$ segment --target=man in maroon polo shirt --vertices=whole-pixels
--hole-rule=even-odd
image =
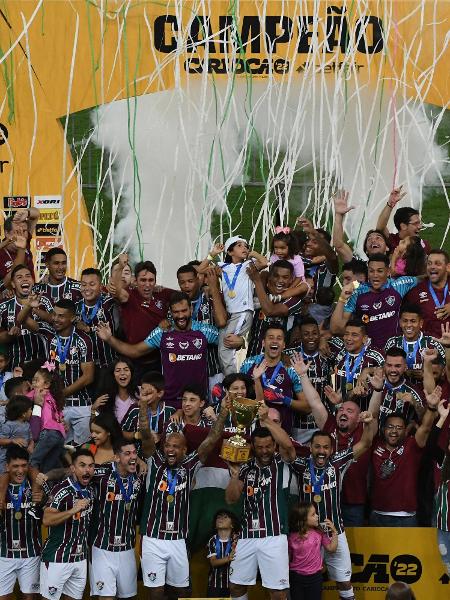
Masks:
[[[299,376],[302,384],[305,397],[310,407],[316,423],[320,430],[325,431],[331,435],[334,443],[334,451],[338,452],[354,446],[361,438],[363,431],[363,424],[359,419],[361,408],[354,402],[349,400],[337,405],[337,411],[335,415],[331,415],[327,410],[318,393],[312,384],[307,374],[308,365],[299,354],[292,359],[292,365]],[[364,509],[367,498],[367,474],[370,463],[370,452],[366,452],[351,464],[343,481],[342,496],[342,513],[344,526],[362,526],[364,522]],[[376,369],[374,374],[370,379],[373,391],[368,409],[376,419],[379,410],[383,385],[383,379],[381,369]],[[333,397],[327,396],[336,402],[341,397],[337,392],[333,392]]]
[[[169,307],[169,300],[174,290],[166,288],[156,288],[156,268],[150,260],[137,263],[134,269],[136,281],[136,288],[126,289],[122,277],[122,272],[128,263],[128,254],[121,254],[119,258],[119,267],[114,273],[112,277],[115,291],[113,295],[121,305],[121,321],[127,343],[134,345],[146,339],[162,320],[166,318]],[[153,370],[161,371],[160,355],[157,349],[136,360],[136,362],[142,371]]]
[[[427,278],[419,283],[410,291],[406,297],[406,302],[420,305],[421,312],[424,321],[423,328],[423,333],[437,338],[441,338],[441,326],[450,323],[450,276],[448,272],[448,268],[450,260],[449,255],[444,249],[432,249],[428,255],[426,268]]]

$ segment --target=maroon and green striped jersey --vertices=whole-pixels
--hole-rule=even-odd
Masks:
[[[161,435],[163,434],[171,416],[176,412],[175,408],[167,405],[163,402],[160,402],[154,415],[149,408],[148,411],[148,416],[150,429]],[[134,406],[129,409],[125,415],[121,425],[123,431],[128,432],[135,432],[139,431],[139,406]]]
[[[438,488],[435,498],[436,527],[443,531],[450,532],[450,480],[441,482]]]
[[[49,533],[42,552],[42,561],[68,563],[81,561],[87,558],[88,544],[88,535],[92,521],[95,493],[95,489],[91,483],[90,485],[82,489],[86,496],[91,500],[87,508],[75,514],[59,525],[49,527]],[[54,487],[46,506],[64,512],[72,509],[77,500],[83,499],[85,496],[77,490],[77,483],[70,477]]]
[[[289,488],[291,476],[291,469],[289,464],[283,461],[280,454],[276,454],[270,464],[266,466],[260,466],[254,457],[240,468],[239,478],[244,484],[243,492],[244,498],[244,506],[240,538],[264,538],[288,533],[288,506]]]
[[[73,279],[66,277],[62,283],[55,285],[43,281],[39,282],[33,286],[33,292],[41,295],[41,299],[49,300],[52,308],[60,299],[67,299],[76,302],[81,299],[81,283]],[[43,308],[47,310],[46,303],[45,304],[41,302]]]
[[[109,324],[113,335],[117,334],[118,312],[118,307],[114,299],[108,294],[101,294],[99,300],[99,305],[87,306],[82,298],[76,304],[76,311],[78,316],[90,329],[89,336],[92,342],[94,363],[101,368],[106,367],[111,365],[117,357],[116,351],[107,343],[102,340],[96,333],[96,328],[101,321]]]
[[[33,332],[22,326],[19,326],[20,334],[16,336],[11,336],[11,341],[7,346],[11,361],[10,366],[11,370],[18,366],[22,366],[24,363],[46,355],[46,341],[38,334]],[[16,326],[16,319],[23,307],[16,298],[13,298],[0,304],[0,330],[8,331]],[[44,298],[43,305],[48,311],[52,310],[51,304]]]
[[[229,579],[230,563],[215,567],[210,565],[208,576],[208,586],[212,588],[229,589]],[[220,559],[229,556],[233,544],[231,539],[227,540],[219,539],[216,534],[209,539],[207,546],[207,557],[208,559],[214,556]]]
[[[93,540],[92,545],[111,552],[117,552],[134,549],[136,541],[136,526],[139,507],[145,487],[145,475],[134,474],[127,477],[122,477],[118,474],[114,464],[96,465],[93,481],[97,489],[96,498],[94,504]],[[121,489],[116,476],[120,478],[125,495]]]
[[[201,465],[197,452],[190,453],[178,466],[171,468],[166,464],[166,459],[158,449],[153,456],[148,459],[147,487],[143,512],[140,525],[140,534],[159,539],[169,540],[186,539],[188,532],[188,526],[190,495],[192,483],[197,467]]]
[[[304,458],[297,458],[292,464],[293,471],[297,474],[299,486],[299,495],[301,501],[314,503],[319,516],[319,521],[322,522],[326,519],[332,520],[339,534],[343,532],[343,523],[341,511],[341,494],[343,478],[347,470],[350,466],[353,460],[353,447],[334,453],[323,468],[315,467],[313,476],[311,473],[310,464],[310,457]],[[320,491],[315,491],[314,483],[321,480]],[[320,496],[320,501],[314,501],[314,496]]]
[[[41,525],[41,521],[29,515],[28,511],[32,505],[32,492],[30,482],[26,480],[23,490],[20,505],[18,504],[21,485],[9,483],[6,496],[5,509],[2,513],[0,521],[0,556],[4,558],[21,559],[35,557],[40,555],[42,546]],[[44,492],[48,495],[49,489],[45,483],[44,488]],[[15,519],[15,513],[21,513],[21,519]]]

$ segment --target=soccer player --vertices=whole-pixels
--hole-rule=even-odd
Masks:
[[[306,400],[311,408],[312,414],[320,430],[332,436],[334,452],[340,452],[353,446],[360,441],[363,434],[363,424],[360,419],[361,410],[359,405],[352,400],[348,400],[336,405],[337,411],[335,415],[329,413],[323,403],[309,376],[308,365],[300,355],[294,355],[292,359],[293,366],[301,380]],[[343,522],[345,526],[362,526],[364,522],[364,510],[367,497],[367,474],[370,463],[370,453],[366,452],[356,461],[351,464],[343,481],[342,492],[342,510]],[[373,389],[368,410],[375,420],[379,412],[384,381],[380,367],[370,379]],[[337,392],[334,392],[334,396],[342,400]]]
[[[440,363],[445,366],[445,350],[441,344],[432,337],[422,333],[424,322],[420,306],[411,304],[403,304],[400,313],[400,318],[399,323],[403,335],[390,338],[386,343],[385,350],[394,347],[403,349],[406,355],[407,369],[407,375],[408,379],[413,381],[418,379],[422,379],[423,371],[423,351],[427,349],[436,349]]]
[[[383,427],[383,440],[374,445],[372,453],[372,471],[373,475],[370,525],[388,527],[417,527],[416,512],[417,508],[418,482],[418,474],[421,462],[421,457],[434,421],[437,415],[437,407],[440,401],[441,391],[438,386],[431,395],[426,393],[427,406],[420,425],[413,436],[407,436],[407,423],[402,413],[394,413],[388,416]]]
[[[28,510],[33,506],[31,483],[28,477],[29,455],[26,449],[16,445],[11,445],[6,451],[6,470],[9,475],[6,506],[2,513],[0,520],[0,598],[12,597],[15,584],[17,579],[24,600],[32,600],[39,591],[39,580],[40,558],[42,542],[41,533],[41,523],[35,514],[31,515]]]
[[[371,369],[384,365],[384,357],[381,351],[371,346],[370,342],[367,335],[367,328],[359,319],[352,319],[346,324],[343,338],[344,342],[344,347],[337,355],[334,362],[335,366],[335,389],[340,393],[343,400],[352,399],[361,407],[361,410],[368,410],[368,404],[370,397],[370,390],[361,394],[362,390],[357,387],[358,381],[363,370]]]
[[[144,455],[149,456],[148,463],[147,488],[140,528],[142,539],[142,550],[141,561],[144,585],[149,589],[150,600],[164,600],[164,585],[168,586],[170,599],[187,595],[189,582],[189,565],[185,542],[188,532],[189,496],[195,471],[207,458],[221,436],[228,413],[228,402],[224,400],[218,417],[205,440],[199,445],[198,450],[186,455],[187,449],[185,437],[182,433],[172,433],[166,437],[162,451],[156,449],[155,442],[149,427],[146,407],[144,403],[140,403],[140,429]]]
[[[105,294],[102,290],[102,283],[101,274],[99,269],[89,268],[83,270],[81,276],[81,291],[82,299],[76,303],[76,311],[79,318],[77,325],[77,329],[89,335],[92,341],[94,364],[99,368],[109,367],[117,357],[115,351],[97,335],[96,330],[99,322],[104,322],[108,323],[113,334],[116,333],[119,315],[118,314],[116,301],[109,294]]]
[[[424,403],[423,390],[416,385],[407,383],[405,376],[407,369],[406,354],[402,348],[391,347],[386,353],[384,369],[385,380],[382,395],[382,400],[380,410],[380,425],[382,428],[387,416],[393,413],[402,414],[409,425],[411,421],[418,422],[422,416]]]
[[[67,256],[65,251],[61,248],[52,248],[47,252],[45,260],[48,271],[48,281],[41,281],[34,286],[33,292],[37,294],[42,298],[46,298],[53,307],[61,299],[71,300],[75,303],[81,299],[80,282],[68,277],[67,276]],[[47,305],[45,304],[34,310],[40,319],[52,324],[52,317],[47,311]]]
[[[378,348],[383,348],[388,338],[397,335],[399,313],[402,299],[418,282],[418,278],[406,276],[393,279],[389,278],[389,258],[381,254],[374,254],[369,257],[368,266],[368,284],[362,284],[354,292],[352,284],[344,287],[332,316],[330,327],[333,334],[342,334],[346,324],[353,314],[360,318],[366,326],[368,335],[371,339],[374,346]]]
[[[167,404],[178,409],[181,405],[181,394],[185,385],[191,383],[197,383],[207,392],[208,388],[207,371],[207,344],[218,344],[218,332],[215,327],[196,321],[192,319],[192,308],[188,295],[182,292],[174,292],[170,301],[170,309],[174,324],[173,328],[167,330],[157,327],[150,333],[146,339],[135,344],[129,344],[114,337],[108,325],[102,324],[98,326],[98,335],[122,355],[135,359],[146,355],[154,349],[160,349],[165,383],[165,390],[164,399]]]
[[[266,284],[264,284],[262,276],[254,266],[248,267],[249,275],[253,282],[261,307],[255,310],[251,330],[250,329],[247,357],[255,356],[261,353],[265,331],[268,324],[274,320],[281,323],[287,332],[290,317],[300,312],[302,304],[301,296],[294,296],[281,300],[281,294],[292,286],[295,278],[293,265],[288,260],[278,260],[270,266]],[[306,286],[303,282],[304,287],[306,292]],[[280,299],[279,303],[274,301]]]
[[[91,528],[95,491],[91,483],[94,472],[94,457],[90,451],[80,447],[72,456],[72,463],[70,467],[70,476],[54,487],[44,512],[43,525],[49,528],[49,533],[42,552],[40,571],[40,590],[42,597],[51,600],[59,600],[62,594],[71,599],[82,600],[87,577],[88,534]]]
[[[284,600],[289,583],[288,552],[287,540],[288,526],[288,514],[287,499],[290,476],[290,465],[295,459],[296,455],[294,447],[287,433],[273,421],[269,419],[267,406],[261,406],[258,413],[260,424],[252,433],[252,446],[254,457],[242,465],[229,464],[231,478],[225,493],[226,502],[233,505],[244,495],[244,504],[242,526],[230,575],[230,591],[233,599],[247,598],[247,587],[255,585],[258,567],[262,578],[262,584],[269,592],[271,600]]]
[[[46,352],[45,343],[37,333],[38,325],[33,315],[32,319],[36,326],[34,330],[25,324],[21,317],[29,314],[31,307],[27,306],[29,297],[34,298],[31,292],[34,281],[32,272],[26,265],[18,265],[11,271],[11,285],[15,293],[14,297],[0,304],[0,343],[8,346],[12,369],[38,357],[45,356]],[[47,303],[47,309],[51,311],[51,305]],[[26,307],[26,315],[22,311]]]
[[[410,291],[405,300],[410,303],[419,304],[424,320],[423,333],[439,339],[441,332],[441,326],[450,323],[450,284],[449,265],[450,261],[448,253],[442,249],[432,249],[428,255],[426,268],[427,278]]]
[[[360,413],[359,418],[363,425],[363,432],[358,442],[342,451],[334,453],[335,444],[330,433],[319,431],[315,432],[310,440],[311,454],[309,458],[297,458],[292,465],[292,469],[298,475],[300,498],[303,502],[314,502],[321,523],[327,518],[334,523],[338,533],[338,547],[336,552],[331,554],[325,551],[325,561],[330,578],[336,582],[339,593],[341,599],[351,600],[355,598],[351,582],[351,574],[352,570],[350,554],[342,519],[341,506],[341,493],[343,477],[353,461],[359,459],[370,447],[376,431],[376,423],[370,412]]]
[[[39,332],[48,344],[48,357],[55,365],[63,382],[65,401],[64,417],[70,426],[66,436],[66,440],[81,444],[87,441],[90,436],[89,425],[91,409],[91,399],[88,387],[94,380],[94,367],[92,347],[92,342],[89,336],[82,332],[77,331],[75,327],[76,313],[75,305],[71,300],[61,299],[55,305],[53,311],[53,329],[46,325],[41,327],[29,317],[25,322],[29,328]]]
[[[114,291],[112,295],[121,305],[121,322],[127,342],[132,345],[136,345],[143,341],[167,316],[170,298],[175,291],[167,288],[156,288],[156,268],[150,260],[137,263],[134,269],[134,273],[136,280],[136,288],[127,287],[122,278],[122,272],[128,265],[128,258],[127,254],[120,254],[118,267],[113,273],[111,279]],[[148,349],[146,353],[135,358],[141,372],[153,370],[161,370],[160,355],[153,349]]]
[[[114,600],[114,598],[131,598],[137,595],[137,572],[135,555],[136,533],[136,524],[140,501],[145,485],[145,474],[137,474],[137,451],[135,442],[119,438],[114,445],[114,462],[96,467],[93,481],[97,489],[94,505],[95,516],[92,529],[94,533],[89,571],[91,596],[97,596],[107,600]]]
[[[258,394],[256,384],[260,384],[263,397],[268,406],[276,408],[280,411],[283,428],[290,434],[292,430],[293,420],[293,410],[309,412],[309,408],[302,395],[300,382],[294,370],[289,367],[285,367],[282,361],[282,354],[285,348],[285,332],[281,322],[269,322],[266,326],[263,344],[263,354],[247,358],[241,366],[241,372],[250,375],[255,381],[255,390]]]

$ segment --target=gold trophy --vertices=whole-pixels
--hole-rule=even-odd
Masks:
[[[250,427],[254,420],[261,404],[259,401],[246,398],[236,397],[230,397],[232,407],[231,412],[233,424],[237,427],[237,433],[233,436],[223,441],[220,456],[226,461],[233,463],[243,463],[249,460],[251,452],[251,445],[247,443],[243,435],[246,428]]]

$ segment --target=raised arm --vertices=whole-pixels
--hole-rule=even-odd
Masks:
[[[128,264],[128,254],[120,254],[118,264],[113,267],[111,277],[111,281],[113,285],[112,290],[113,288],[114,292],[112,292],[113,297],[120,303],[126,303],[129,298],[129,294],[124,285],[122,278],[122,274],[123,270]]]
[[[225,396],[221,404],[221,408],[218,416],[205,439],[200,445],[198,449],[199,460],[204,464],[207,460],[208,456],[222,435],[225,422],[228,415],[229,414],[230,402],[227,396]]]
[[[269,430],[274,440],[278,446],[281,457],[287,462],[293,462],[296,457],[296,451],[288,434],[282,428],[282,427],[270,419],[268,415],[268,408],[265,404],[260,406],[258,413],[258,417],[261,425]]]
[[[438,406],[441,399],[442,391],[441,386],[437,386],[432,393],[424,391],[427,403],[427,407],[424,414],[423,413],[422,421],[416,432],[415,437],[416,442],[419,447],[424,448],[436,417],[438,416]]]
[[[156,449],[155,440],[149,425],[147,396],[141,389],[141,394],[139,400],[139,433],[142,444],[142,451],[145,458],[152,457]]]
[[[333,335],[344,335],[345,327],[350,318],[353,313],[345,311],[345,305],[354,292],[353,283],[351,283],[344,285],[331,317],[330,324],[330,329]]]
[[[139,342],[136,344],[131,344],[124,342],[113,336],[110,327],[108,323],[99,323],[97,327],[97,334],[102,340],[106,342],[120,354],[128,357],[132,359],[137,359],[147,354],[151,351],[151,347],[144,341]]]
[[[350,246],[344,242],[344,230],[343,225],[344,219],[344,215],[353,209],[354,209],[354,206],[348,206],[348,193],[344,190],[340,190],[333,196],[333,200],[335,211],[332,238],[332,244],[338,255],[344,263],[352,261],[353,256],[353,252]]]
[[[310,365],[304,362],[303,358],[300,354],[296,353],[291,357],[291,365],[295,370],[301,381],[304,396],[310,408],[316,423],[321,430],[328,418],[328,412],[315,388],[312,384],[307,374],[308,369]]]
[[[450,381],[450,323],[448,322],[444,324],[441,324],[441,338],[435,338],[437,342],[439,342],[443,346],[445,350],[446,370],[446,376],[448,381]]]
[[[240,466],[239,464],[229,463],[230,480],[227,487],[225,491],[225,500],[227,504],[234,504],[238,502],[242,494],[244,483],[239,478]]]
[[[354,458],[357,459],[358,458],[371,447],[374,438],[376,434],[378,428],[378,424],[377,420],[373,418],[373,416],[370,412],[366,411],[360,413],[359,419],[363,424],[363,433],[359,441],[353,446],[353,450]]]
[[[387,238],[389,235],[389,231],[387,227],[389,219],[391,215],[392,211],[396,205],[406,194],[406,192],[402,192],[402,186],[399,187],[392,190],[389,196],[389,198],[386,204],[379,215],[376,226],[376,229],[383,231],[383,232]]]
[[[227,322],[227,313],[220,290],[218,277],[216,271],[216,267],[210,266],[205,270],[206,279],[211,299],[212,299],[213,311],[214,325],[219,328],[221,328],[225,326]]]

